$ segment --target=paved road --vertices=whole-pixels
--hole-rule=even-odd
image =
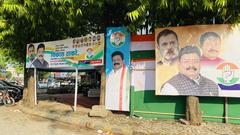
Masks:
[[[2,105],[0,105],[0,134],[3,135],[97,135],[97,132],[91,130],[81,129],[76,126],[69,125],[51,120],[46,119],[35,116],[31,116],[20,111],[16,106],[14,107],[6,107]]]

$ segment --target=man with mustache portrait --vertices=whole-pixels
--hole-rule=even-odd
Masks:
[[[35,52],[35,48],[33,44],[31,44],[33,43],[29,44],[27,52],[28,54],[29,62],[27,62],[26,67],[30,68],[34,65],[32,64],[34,61],[36,56]]]
[[[176,61],[177,61],[179,49],[178,37],[176,33],[174,31],[167,29],[165,29],[159,33],[157,37],[157,47],[160,52],[161,60],[157,63],[160,64],[172,64]]]
[[[35,58],[35,48],[33,44],[30,44],[28,47],[28,55],[31,63],[32,61],[33,63],[33,61]]]
[[[201,56],[201,61],[202,65],[212,66],[216,66],[221,63],[225,61],[219,57],[218,57],[220,53],[221,49],[221,39],[219,35],[217,33],[213,32],[206,32],[202,34],[200,38],[200,46],[202,50],[203,54],[202,58]]]
[[[200,70],[201,60],[200,62],[201,54],[199,48],[195,46],[186,46],[181,49],[179,53],[178,64],[178,68],[179,72],[178,74],[174,76],[163,85],[160,95],[183,95],[204,96],[217,96],[219,95],[218,90],[218,86],[216,83],[200,74]]]
[[[42,43],[38,45],[37,50],[37,57],[33,63],[34,67],[39,68],[45,68],[49,67],[49,64],[48,63],[44,58],[45,45]]]
[[[157,94],[159,94],[162,86],[168,80],[178,72],[177,63],[178,55],[180,46],[179,45],[178,37],[175,31],[168,29],[164,29],[157,33],[156,40],[155,50],[156,62],[156,74],[159,76],[156,76],[158,82],[156,84]]]
[[[106,90],[106,94],[105,103],[106,109],[116,110],[123,111],[129,111],[129,99],[130,99],[129,95],[130,83],[128,82],[129,74],[129,68],[125,65],[124,61],[124,57],[123,53],[119,51],[116,51],[111,54],[112,59],[112,69],[108,75],[107,74],[106,84],[108,84]]]

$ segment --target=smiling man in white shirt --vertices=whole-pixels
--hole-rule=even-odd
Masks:
[[[127,66],[125,65],[124,61],[124,57],[123,53],[119,51],[116,51],[112,53],[112,62],[113,68],[111,72],[107,75],[106,88],[106,96],[105,101],[106,109],[124,111],[129,111],[129,92],[130,88],[129,77],[129,70]]]

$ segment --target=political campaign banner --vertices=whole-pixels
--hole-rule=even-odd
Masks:
[[[159,28],[155,29],[155,58],[156,56],[155,65],[156,63],[155,85],[156,95],[182,95],[205,96],[211,96],[240,97],[240,82],[239,78],[240,56],[239,54],[240,50],[239,46],[240,40],[240,29],[239,25],[233,25],[221,24],[219,25],[198,25],[177,27]]]
[[[45,42],[37,43],[31,43],[27,45],[26,66],[26,68],[68,68],[75,67],[96,66],[103,65],[104,63],[104,34],[97,34],[95,35],[90,35],[62,40]]]
[[[154,35],[131,35],[131,86],[134,90],[136,92],[148,91],[152,91],[155,90],[155,58],[154,54],[155,50],[155,44]]]
[[[106,109],[112,110],[125,111],[129,111],[130,88],[130,76],[129,72],[130,60],[130,34],[125,27],[109,27],[108,29],[107,27],[106,46],[106,92],[105,103]]]

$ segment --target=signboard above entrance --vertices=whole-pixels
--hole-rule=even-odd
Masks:
[[[63,40],[54,41],[37,43],[28,44],[27,47],[26,64],[26,68],[64,68],[79,67],[94,66],[103,65],[104,61],[104,34],[96,34],[98,35],[93,35],[85,36],[74,38]]]

